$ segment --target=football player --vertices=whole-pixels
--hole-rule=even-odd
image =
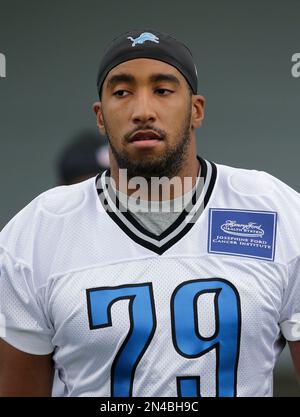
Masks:
[[[182,397],[217,396],[272,396],[272,377],[274,365],[287,340],[290,346],[296,370],[300,375],[300,198],[298,193],[268,173],[235,168],[214,163],[197,155],[195,129],[200,127],[204,117],[204,97],[198,94],[197,71],[189,49],[171,36],[154,31],[131,31],[116,38],[102,57],[97,80],[99,99],[93,106],[100,132],[109,138],[110,170],[78,184],[56,187],[38,196],[9,222],[0,235],[0,306],[4,324],[0,352],[0,396],[50,396],[54,369],[58,370],[65,396],[108,396],[119,397],[142,396]]]

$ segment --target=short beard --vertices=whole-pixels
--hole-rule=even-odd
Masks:
[[[142,177],[149,181],[151,180],[151,177],[166,177],[170,179],[178,175],[187,160],[187,149],[191,139],[190,133],[191,117],[191,106],[181,130],[177,135],[176,145],[168,148],[163,155],[155,158],[154,160],[146,161],[141,160],[137,161],[132,160],[126,151],[118,150],[115,147],[112,143],[111,136],[107,124],[104,118],[104,123],[110,146],[113,154],[117,162],[119,169],[127,169],[127,178],[131,179],[135,177]]]

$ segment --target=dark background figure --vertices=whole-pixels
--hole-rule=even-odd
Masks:
[[[71,140],[63,149],[60,153],[56,162],[57,180],[58,185],[69,185],[77,183],[92,177],[104,171],[109,167],[108,147],[106,137],[100,136],[98,132],[93,130],[83,130],[76,135]]]

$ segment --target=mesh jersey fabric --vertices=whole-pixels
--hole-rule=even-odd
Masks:
[[[272,396],[272,370],[286,340],[300,340],[300,335],[291,331],[293,324],[300,323],[300,289],[299,194],[277,179],[266,173],[217,165],[217,177],[211,196],[204,210],[191,229],[160,255],[133,240],[107,213],[99,201],[94,178],[75,185],[58,187],[47,191],[36,198],[15,216],[0,233],[0,310],[6,321],[6,342],[23,351],[33,354],[53,354],[54,363],[65,386],[64,396],[108,396],[120,393],[136,396],[178,396],[182,390],[199,388],[201,396]],[[244,209],[278,212],[275,257],[272,261],[207,252],[209,212],[211,207],[218,208]],[[231,320],[231,307],[240,321],[234,326]],[[181,304],[180,297],[187,297],[188,302]],[[233,333],[223,332],[228,324]],[[196,291],[192,302],[191,291]],[[229,345],[234,353],[230,356]]]

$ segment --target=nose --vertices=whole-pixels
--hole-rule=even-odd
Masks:
[[[144,123],[151,122],[153,123],[156,119],[156,114],[155,109],[151,100],[148,93],[146,91],[142,91],[136,95],[133,106],[132,119],[133,123],[138,124]]]

